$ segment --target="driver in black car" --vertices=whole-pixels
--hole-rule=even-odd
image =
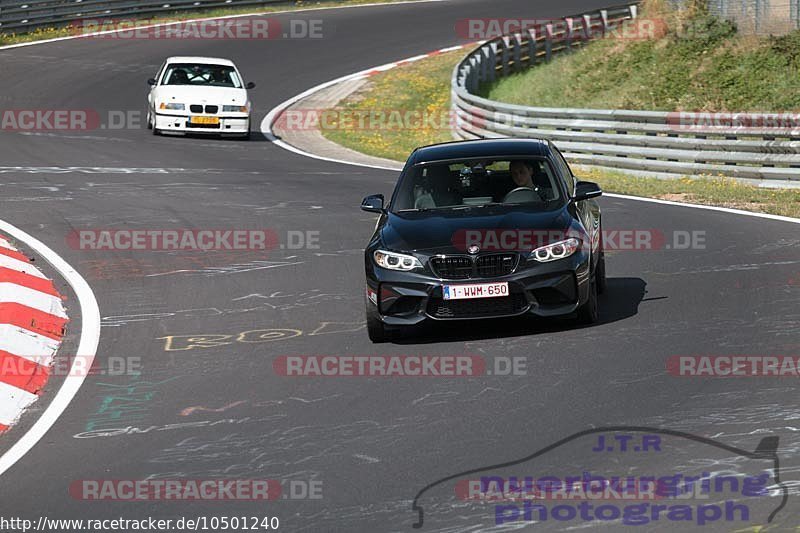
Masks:
[[[533,182],[533,173],[534,169],[532,164],[530,162],[521,160],[515,160],[510,163],[509,168],[511,175],[516,187],[528,187],[532,189],[536,189],[536,185]]]
[[[514,160],[510,162],[509,171],[514,184],[512,188],[525,187],[535,190],[544,201],[552,197],[552,185],[549,178],[542,168],[534,162],[525,160]]]

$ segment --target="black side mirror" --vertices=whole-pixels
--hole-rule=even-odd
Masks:
[[[368,212],[383,213],[385,212],[384,207],[384,196],[381,194],[366,196],[362,201],[361,205],[361,209]]]
[[[254,89],[256,86],[254,82],[248,82],[245,87],[246,89],[251,90],[249,89]]]
[[[602,195],[602,190],[597,183],[585,181],[577,181],[576,186],[575,193],[572,199],[574,201],[580,201],[598,197]]]
[[[151,78],[147,80],[148,85],[153,86],[154,86],[158,83],[157,82],[155,79]]]

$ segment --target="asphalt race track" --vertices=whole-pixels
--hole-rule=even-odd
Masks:
[[[753,451],[763,436],[778,435],[781,479],[791,496],[773,523],[787,530],[800,524],[800,505],[793,496],[800,481],[797,381],[777,377],[722,379],[674,377],[665,368],[672,355],[763,355],[800,353],[800,240],[795,223],[615,198],[601,198],[606,228],[656,231],[672,243],[675,232],[704,232],[706,249],[622,251],[607,254],[609,288],[602,300],[600,325],[577,329],[567,321],[447,325],[382,345],[371,345],[364,329],[363,249],[375,219],[357,208],[363,195],[391,192],[397,173],[305,158],[276,147],[256,133],[251,141],[153,136],[144,128],[44,133],[0,132],[0,218],[39,238],[76,268],[91,284],[104,320],[97,359],[122,358],[141,361],[141,375],[90,376],[58,422],[31,451],[0,477],[0,509],[4,516],[67,518],[178,518],[182,516],[277,516],[286,531],[409,531],[417,517],[410,504],[419,490],[438,479],[475,468],[518,459],[579,431],[606,426],[643,426],[687,432]],[[0,108],[142,111],[145,106],[147,83],[167,55],[229,56],[257,87],[250,93],[256,110],[252,130],[273,106],[310,87],[355,71],[459,43],[454,21],[470,17],[556,17],[604,6],[602,1],[571,0],[538,4],[520,0],[458,1],[279,14],[280,19],[323,19],[327,33],[321,40],[76,40],[0,51]],[[170,479],[259,478],[321,481],[322,498],[267,502],[83,501],[70,495],[69,484],[86,479]],[[285,240],[286,232],[319,232],[319,248],[277,249],[269,254],[78,250],[65,239],[73,229],[270,228]],[[280,355],[479,355],[487,359],[526,357],[527,375],[460,378],[288,377],[277,375],[272,364]],[[695,443],[670,457],[657,454],[636,457],[643,471],[688,470],[690,465],[735,470],[742,463],[713,463],[714,453]],[[425,531],[478,531],[494,524],[493,512],[436,512],[433,502],[426,510]],[[546,464],[579,473],[627,457],[567,446],[551,451]],[[53,394],[50,389],[18,425],[0,438],[3,452],[35,421]],[[73,321],[62,354],[74,348],[80,323],[74,296],[59,278]],[[528,527],[555,531],[588,526],[619,531],[619,523],[550,522]],[[716,522],[697,530],[733,531],[737,525]],[[663,522],[646,530],[688,530]],[[763,508],[778,507],[779,496]]]

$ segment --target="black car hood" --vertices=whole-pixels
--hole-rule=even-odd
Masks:
[[[565,231],[569,229],[571,218],[567,212],[566,207],[552,211],[536,212],[500,207],[495,207],[473,209],[425,212],[390,213],[380,233],[383,246],[392,251],[414,251],[426,254],[443,253],[464,253],[463,247],[454,246],[454,236],[466,230],[510,230]]]

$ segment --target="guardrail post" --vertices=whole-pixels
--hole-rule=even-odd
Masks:
[[[582,20],[583,18],[583,28],[584,40],[587,41],[591,40],[593,37],[592,23],[591,19],[591,15],[583,15]]]
[[[518,72],[522,70],[521,59],[521,46],[522,36],[519,32],[512,35],[513,51],[514,71]]]
[[[600,10],[601,19],[602,23],[602,32],[605,36],[608,32],[608,11],[606,10]]]
[[[629,6],[630,16],[631,19],[634,19],[638,17],[638,6],[634,4]]]
[[[574,28],[574,21],[570,16],[564,19],[566,23],[566,45],[567,51],[572,51],[572,43]]]
[[[501,68],[502,76],[504,77],[508,75],[509,71],[510,48],[509,37],[504,35],[498,42],[498,44],[502,43],[501,58]]]
[[[551,23],[548,23],[545,27],[545,61],[548,62],[552,59],[552,47],[553,27]]]
[[[480,80],[479,79],[478,58],[473,55],[469,59],[470,66],[465,79],[465,86],[470,93],[474,94],[478,92]]]
[[[538,48],[537,43],[537,34],[535,28],[532,27],[527,30],[529,37],[528,48],[529,50],[528,55],[529,57],[527,66],[530,67],[536,63],[537,59]]]
[[[488,53],[489,55],[488,60],[487,77],[486,81],[490,82],[494,81],[496,77],[497,57],[497,41],[490,41],[488,44]]]
[[[490,59],[493,59],[490,49],[491,47],[488,43],[480,48],[481,53],[480,70],[480,76],[479,78],[480,82],[485,82],[489,80],[489,71],[494,69],[494,65],[493,60],[490,67]]]

